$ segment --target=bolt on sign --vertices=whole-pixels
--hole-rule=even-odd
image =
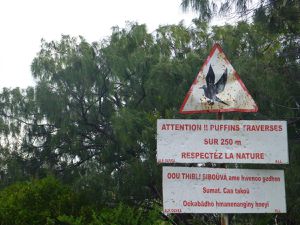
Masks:
[[[280,121],[224,120],[205,120],[159,119],[157,122],[157,163],[204,163],[208,162],[215,163],[254,163],[287,164],[289,160],[288,157],[287,131],[286,121]]]
[[[209,55],[189,90],[180,109],[180,113],[185,114],[223,112],[232,112],[236,111],[241,112],[257,112],[258,108],[238,74],[228,60],[219,44],[215,44],[212,49]]]
[[[285,189],[284,172],[281,170],[264,170],[242,169],[226,169],[212,168],[190,167],[163,167],[163,201],[164,213],[255,213],[286,213]]]

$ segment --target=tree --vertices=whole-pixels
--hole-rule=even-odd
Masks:
[[[57,180],[52,177],[49,177],[44,179],[23,183],[17,183],[5,189],[0,192],[0,216],[1,224],[6,225],[22,224],[26,225],[33,224],[57,224],[57,216],[64,214],[69,215],[78,213],[78,208],[76,208],[76,197],[69,188],[60,184]]]
[[[178,112],[185,95],[206,58],[214,42],[218,42],[239,74],[260,108],[259,113],[243,115],[244,119],[278,119],[287,120],[289,124],[291,166],[287,172],[288,204],[294,206],[287,216],[279,216],[280,219],[288,224],[296,224],[300,221],[296,212],[298,208],[297,197],[298,164],[299,120],[298,94],[299,86],[299,61],[295,55],[287,55],[287,49],[295,44],[295,37],[290,41],[278,33],[266,32],[265,24],[257,22],[250,24],[241,21],[235,26],[229,25],[209,28],[207,23],[196,18],[189,29],[182,24],[159,27],[154,33],[148,33],[145,25],[130,23],[123,29],[115,27],[112,34],[109,38],[98,43],[87,43],[82,37],[76,38],[63,35],[60,41],[42,42],[41,50],[32,63],[32,71],[37,82],[36,86],[25,90],[15,89],[4,89],[0,95],[0,131],[3,138],[1,144],[2,154],[0,158],[2,185],[8,185],[18,180],[39,179],[51,174],[72,187],[78,193],[83,204],[95,209],[106,207],[117,207],[120,203],[144,209],[155,204],[161,204],[161,166],[156,164],[156,119],[161,118],[199,118],[198,115],[182,117]],[[179,224],[190,224],[196,221],[208,224],[215,224],[218,217],[207,215],[176,215],[174,221]],[[274,219],[270,216],[236,216],[233,222],[254,224],[258,221],[265,222]],[[62,220],[80,224],[81,219],[66,215]],[[226,115],[228,119],[240,119],[241,113]],[[214,118],[214,115],[204,115],[200,118]]]
[[[222,1],[208,0],[182,0],[181,6],[184,11],[191,9],[199,13],[199,18],[209,21],[213,16],[217,14],[224,15],[231,13],[233,13],[242,18],[246,15],[250,15],[254,13],[254,18],[256,21],[260,21],[266,24],[266,26],[271,32],[280,33],[287,33],[299,34],[300,10],[300,2],[297,0],[288,0],[290,1],[280,0],[275,1],[269,0],[265,1],[261,0],[254,4],[251,0],[226,0]]]
[[[1,225],[12,225],[19,224],[26,225],[45,224],[49,225],[62,224],[74,225],[115,224],[142,224],[146,225],[157,224],[166,225],[170,224],[161,215],[158,207],[154,205],[149,209],[146,204],[144,207],[131,207],[121,204],[114,208],[92,208],[91,205],[86,205],[79,193],[73,190],[69,187],[60,183],[58,180],[50,176],[43,179],[24,182],[20,183],[16,183],[0,191],[0,215]]]

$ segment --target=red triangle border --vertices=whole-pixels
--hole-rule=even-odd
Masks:
[[[179,113],[184,114],[194,114],[209,113],[228,112],[256,112],[258,111],[258,107],[254,101],[254,105],[255,104],[253,109],[241,109],[237,108],[225,109],[221,109],[201,110],[183,111],[183,109],[193,90],[193,86],[197,83],[198,77],[203,70],[204,66],[206,66],[210,59],[213,55],[216,49],[217,49],[225,55],[225,60],[229,63],[230,63],[226,55],[223,51],[220,45],[216,43],[211,50],[209,55],[199,71],[199,72],[189,90],[185,97],[185,98],[180,108],[180,109]],[[241,86],[246,93],[253,99],[248,90],[242,81],[240,77],[234,68],[234,75]]]

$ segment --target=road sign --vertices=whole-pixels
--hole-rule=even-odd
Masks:
[[[242,112],[256,112],[258,108],[239,76],[226,57],[219,44],[215,44],[209,55],[189,90],[180,109],[180,113],[187,114],[214,112],[231,112],[235,111]]]
[[[157,161],[160,163],[202,163],[210,162],[215,163],[261,163],[284,164],[288,163],[287,127],[285,121],[253,121],[241,120],[237,121],[231,120],[195,120],[159,119],[157,122]]]
[[[286,213],[284,171],[280,170],[260,170],[238,169],[201,168],[200,168],[194,167],[163,167],[163,203],[164,213]]]

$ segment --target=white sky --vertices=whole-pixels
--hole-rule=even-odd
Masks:
[[[123,28],[127,21],[147,24],[148,32],[154,31],[159,25],[176,24],[183,20],[186,25],[190,25],[192,19],[198,16],[193,12],[183,13],[180,6],[181,0],[110,0],[8,0],[0,0],[0,90],[4,87],[18,87],[25,88],[34,84],[30,69],[30,65],[40,48],[41,38],[47,41],[56,40],[60,40],[62,34],[74,36],[83,36],[88,42],[98,41],[111,34],[111,27],[116,26]],[[226,22],[233,23],[232,18],[214,18],[211,24],[223,24]],[[257,0],[253,0],[253,5],[257,3]]]
[[[34,85],[30,70],[30,66],[33,59],[40,48],[40,41],[43,37],[46,41],[59,40],[62,34],[68,34],[72,36],[82,35],[88,42],[98,41],[111,34],[111,27],[117,25],[124,28],[126,21],[132,21],[140,23],[146,23],[149,32],[154,31],[160,25],[173,24],[177,24],[183,19],[188,26],[196,14],[191,13],[187,14],[182,12],[180,6],[181,0],[121,0],[117,1],[101,0],[0,0],[0,88],[7,87],[18,87],[25,88],[30,85]]]

